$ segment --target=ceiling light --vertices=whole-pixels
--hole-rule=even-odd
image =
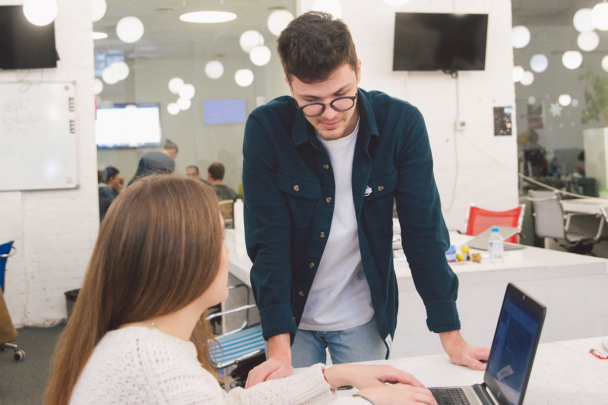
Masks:
[[[513,71],[513,81],[516,82],[520,82],[523,77],[524,73],[524,71],[523,67],[519,66],[514,66]]]
[[[174,94],[178,94],[181,88],[184,84],[184,80],[178,77],[176,77],[171,79],[170,80],[168,84],[168,85],[170,92]]]
[[[101,32],[93,32],[92,34],[92,38],[93,40],[97,40],[106,39],[108,36],[108,34]]]
[[[562,61],[565,67],[569,69],[574,69],[578,68],[582,64],[583,58],[582,54],[578,51],[568,51],[564,53],[562,57]]]
[[[144,26],[142,22],[138,17],[129,16],[121,19],[118,23],[116,29],[117,34],[120,40],[127,43],[134,43],[141,39],[144,33]]]
[[[102,19],[104,16],[107,10],[107,4],[105,0],[93,0],[92,3],[92,22],[96,22]]]
[[[128,76],[130,71],[129,67],[125,62],[121,61],[117,62],[114,62],[110,67],[112,70],[114,77],[115,77],[120,81],[125,80]]]
[[[581,50],[589,52],[595,50],[599,46],[600,40],[599,35],[594,31],[590,32],[586,32],[578,34],[577,43]]]
[[[242,87],[245,87],[250,86],[254,79],[254,76],[252,71],[248,69],[239,69],[235,74],[235,80],[238,85]]]
[[[194,97],[195,93],[195,87],[191,84],[184,84],[180,89],[178,95],[179,93],[180,98],[188,99],[192,99]]]
[[[276,36],[279,36],[281,33],[294,18],[291,12],[284,10],[274,10],[268,18],[267,23],[268,28],[271,33]]]
[[[608,56],[605,56],[602,60],[601,65],[604,71],[608,72]]]
[[[591,17],[593,23],[595,27],[601,30],[608,30],[608,3],[604,2],[596,5],[592,10]]]
[[[594,30],[595,26],[591,17],[593,11],[589,8],[584,8],[577,11],[574,16],[573,21],[574,26],[577,31],[581,32],[590,32]]]
[[[180,109],[177,103],[170,103],[169,105],[168,103],[167,109],[168,113],[172,115],[177,115],[180,111]]]
[[[570,95],[566,94],[563,94],[559,96],[558,100],[559,104],[563,106],[567,106],[571,104],[572,99]]]
[[[184,14],[179,17],[181,21],[193,23],[221,23],[231,21],[236,19],[237,15],[233,13],[221,11],[200,11],[196,12],[192,12]]]
[[[254,47],[264,45],[264,39],[261,33],[257,31],[253,30],[249,30],[242,33],[239,40],[239,43],[242,49],[248,54]]]
[[[522,78],[520,82],[522,85],[527,86],[531,85],[534,81],[534,75],[533,73],[529,71],[525,71]]]
[[[530,66],[532,70],[533,71],[537,73],[541,73],[545,71],[548,67],[548,58],[543,54],[537,54],[533,56],[532,57],[530,61]]]
[[[180,98],[177,100],[177,104],[180,110],[184,111],[189,109],[191,106],[191,100],[189,99],[184,98]]]
[[[44,26],[49,24],[55,20],[58,12],[58,7],[55,0],[26,0],[23,4],[23,11],[26,18],[32,24],[39,26]]]
[[[271,57],[271,53],[270,49],[266,46],[257,46],[252,49],[250,53],[250,58],[253,63],[258,66],[264,66],[270,61]]]
[[[103,90],[103,81],[98,78],[95,78],[94,83],[94,93],[95,95],[99,95]]]
[[[529,44],[531,37],[530,31],[527,27],[523,26],[515,26],[512,30],[512,46],[517,49],[523,48]]]
[[[119,80],[116,76],[116,75],[111,66],[106,66],[102,72],[102,78],[104,82],[110,85],[116,84]]]
[[[528,104],[530,105],[534,105],[536,102],[536,98],[534,96],[530,96],[528,99]]]
[[[211,61],[206,64],[205,69],[205,73],[209,78],[214,79],[218,79],[223,75],[224,71],[224,67],[222,63],[218,61]]]
[[[331,15],[335,18],[341,18],[342,12],[342,6],[338,0],[316,0],[312,7],[312,11],[317,11],[329,13]]]

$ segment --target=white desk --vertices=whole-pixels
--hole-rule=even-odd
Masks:
[[[461,320],[463,337],[472,345],[490,346],[507,283],[513,282],[546,305],[548,310],[541,342],[552,342],[593,336],[608,335],[608,291],[607,260],[532,247],[525,249],[505,252],[505,262],[501,264],[491,264],[487,260],[482,263],[451,264],[451,268],[458,275],[460,284],[457,303]],[[408,357],[443,353],[439,338],[427,330],[425,308],[415,288],[409,267],[405,264],[395,263],[395,269],[399,286],[400,311],[391,357]],[[246,253],[244,233],[227,229],[225,240],[230,249],[230,273],[250,286],[250,271],[252,264]],[[471,236],[451,234],[452,243],[465,243]]]
[[[579,213],[588,214],[601,214],[600,207],[608,207],[608,199],[593,198],[591,199],[584,199],[562,200],[562,206],[565,212]]]
[[[588,353],[590,348],[602,349],[601,340],[607,340],[608,336],[541,344],[536,354],[531,377],[524,400],[524,404],[543,405],[599,405],[608,403],[608,360],[600,360]],[[386,361],[365,362],[361,364],[389,364],[412,374],[428,387],[471,385],[483,382],[483,373],[449,363],[448,355],[434,355],[417,357],[393,359]],[[344,396],[353,395],[356,390],[340,391],[337,395]]]

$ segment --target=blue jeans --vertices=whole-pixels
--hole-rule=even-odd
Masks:
[[[328,348],[332,364],[349,363],[385,359],[387,355],[387,347],[379,334],[375,318],[365,324],[341,331],[321,332],[311,331],[298,329],[291,349],[292,355],[292,364],[294,368],[307,367],[319,363],[326,363],[326,349]]]

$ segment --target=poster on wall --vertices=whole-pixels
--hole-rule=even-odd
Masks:
[[[544,124],[543,113],[543,107],[542,102],[537,102],[533,104],[528,104],[527,108],[527,112],[528,124],[529,129],[535,129],[533,130],[543,129]]]
[[[512,122],[513,106],[507,106],[505,107],[493,107],[494,115],[494,136],[512,136]]]

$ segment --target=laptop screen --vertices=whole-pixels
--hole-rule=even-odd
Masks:
[[[487,368],[487,372],[501,391],[510,404],[516,405],[520,403],[520,399],[525,390],[529,373],[533,360],[537,339],[540,332],[541,316],[533,311],[511,294],[506,294],[491,351],[491,356]]]

